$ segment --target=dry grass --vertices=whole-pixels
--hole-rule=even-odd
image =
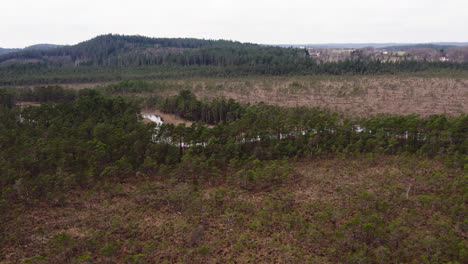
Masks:
[[[366,116],[384,113],[403,114],[417,114],[423,116],[434,114],[441,114],[456,115],[468,112],[468,75],[460,74],[453,76],[441,77],[398,75],[364,76],[291,76],[285,77],[263,76],[232,78],[190,78],[159,81],[164,88],[158,88],[156,93],[132,94],[128,96],[149,97],[154,95],[162,97],[174,95],[182,89],[192,90],[197,96],[208,100],[221,96],[234,99],[243,103],[252,103],[263,102],[283,106],[299,106],[327,108],[344,114]],[[76,89],[100,87],[111,83],[89,83],[85,84],[63,84],[64,87]],[[167,117],[167,120],[174,120],[175,125],[181,122],[173,117]]]
[[[79,191],[67,194],[61,203],[40,203],[18,206],[16,211],[10,210],[7,216],[9,220],[5,224],[4,245],[1,249],[0,263],[19,263],[24,258],[36,256],[47,256],[52,263],[62,263],[63,259],[77,259],[79,250],[90,253],[90,263],[128,263],[128,256],[142,253],[148,263],[249,263],[284,263],[297,261],[300,254],[316,258],[316,263],[328,263],[321,248],[307,248],[301,240],[281,226],[275,226],[275,232],[265,230],[251,219],[262,219],[263,213],[271,210],[266,201],[276,201],[276,194],[244,192],[228,186],[211,186],[201,190],[201,204],[196,202],[198,196],[188,196],[189,186],[168,181],[141,179],[133,178],[125,183],[108,185],[88,192]],[[358,192],[363,191],[384,194],[390,187],[399,186],[403,196],[406,185],[417,177],[426,176],[443,168],[441,162],[421,159],[416,165],[414,160],[396,156],[387,156],[378,158],[339,158],[294,162],[299,174],[299,179],[283,186],[282,192],[291,196],[291,206],[295,208],[306,208],[311,203],[341,208],[353,208],[349,203]],[[59,254],[53,237],[64,233],[73,239],[72,251],[62,248]],[[119,246],[112,258],[103,256],[100,250],[104,244],[118,242]],[[221,189],[227,190],[234,195],[225,195],[218,209],[215,192]],[[281,217],[291,217],[287,214]]]
[[[386,75],[384,76],[304,76],[274,77],[270,76],[260,77],[228,78],[200,78],[177,80],[165,80],[164,83],[168,88],[158,89],[154,95],[164,97],[175,95],[182,89],[190,89],[200,98],[208,100],[218,97],[232,98],[242,103],[248,103],[252,104],[260,102],[289,107],[301,106],[326,108],[343,114],[365,116],[387,113],[398,114],[415,114],[423,116],[434,114],[440,114],[457,115],[468,112],[468,76],[436,77],[396,75]],[[143,97],[149,97],[153,95],[145,93]]]
[[[455,115],[468,112],[468,79],[438,78],[391,76],[364,77],[360,76],[346,76],[344,77],[277,77],[240,80],[228,80],[192,81],[190,88],[200,97],[209,99],[220,96],[232,98],[244,103],[264,102],[284,106],[322,107],[346,114],[371,115],[383,113],[406,114],[415,114],[426,116],[432,114],[444,114]]]

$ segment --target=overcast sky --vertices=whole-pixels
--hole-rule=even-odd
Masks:
[[[120,0],[2,0],[0,16],[0,46],[5,48],[22,47],[39,43],[74,44],[102,34],[113,33],[132,35],[136,34],[153,37],[190,37],[210,39],[225,39],[268,44],[340,43],[425,42],[468,41],[468,0],[326,0],[322,1],[304,0],[133,0],[126,1]]]

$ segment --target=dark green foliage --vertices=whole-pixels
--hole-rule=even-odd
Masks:
[[[23,89],[19,91],[17,96],[18,100],[25,101],[31,101],[44,103],[47,102],[56,102],[71,101],[76,98],[77,95],[75,91],[70,89],[66,89],[60,86],[38,86],[40,87],[35,87],[31,89],[27,88]]]
[[[111,95],[126,93],[126,94],[152,92],[156,92],[160,89],[169,87],[171,85],[167,83],[156,82],[152,82],[138,81],[126,80],[128,81],[123,81],[115,84],[111,84],[107,86],[100,88],[104,93]]]
[[[69,83],[80,83],[128,80],[145,80],[195,77],[233,77],[259,75],[277,76],[282,75],[318,75],[322,74],[339,75],[345,74],[360,75],[400,74],[424,72],[434,75],[463,74],[468,70],[468,63],[407,61],[393,62],[350,60],[337,62],[315,63],[309,58],[299,57],[297,62],[290,62],[286,59],[280,58],[281,63],[273,64],[258,64],[250,65],[246,64],[218,65],[205,64],[184,66],[177,64],[130,66],[72,66],[54,67],[44,63],[30,64],[16,64],[0,66],[0,85],[4,86],[9,85]]]
[[[74,100],[78,96],[77,92],[71,89],[66,89],[60,86],[54,85],[56,86],[39,86],[32,88],[6,88],[0,89],[0,105],[2,105],[10,108],[14,106],[17,101],[28,102],[40,103],[57,102],[66,102]]]
[[[230,122],[241,118],[243,109],[240,104],[231,99],[228,100],[224,98],[216,99],[208,103],[200,102],[190,90],[182,90],[178,96],[167,98],[163,103],[161,107],[164,112],[176,114],[186,119],[194,121],[200,121],[209,124],[216,124],[222,122]]]
[[[0,89],[0,107],[4,107],[11,108],[14,106],[15,102],[14,94],[11,92],[5,89]]]
[[[87,96],[86,91],[79,93],[85,95],[71,103],[53,104],[44,104],[39,107],[30,107],[21,112],[21,118],[14,110],[2,109],[2,122],[0,126],[0,144],[1,148],[0,159],[2,166],[0,181],[2,188],[15,185],[16,195],[23,198],[39,197],[58,190],[66,190],[78,184],[91,184],[99,174],[104,174],[108,177],[121,177],[131,172],[143,163],[151,136],[151,131],[149,127],[140,122],[138,116],[139,112],[137,108],[127,103],[121,98],[111,99],[96,95],[91,92]]]
[[[278,187],[282,183],[286,182],[286,179],[293,178],[293,170],[290,166],[287,161],[281,161],[279,160],[266,162],[262,162],[258,160],[249,163],[241,169],[233,168],[238,170],[234,173],[232,173],[228,179],[228,182],[241,188],[251,191],[271,191],[274,187]]]
[[[305,56],[304,50],[277,47],[221,40],[211,40],[172,38],[150,38],[138,36],[109,35],[100,36],[76,45],[47,50],[27,50],[0,56],[0,63],[12,60],[38,60],[49,67],[69,65],[94,66],[131,66],[154,65],[180,65],[184,66],[199,65],[227,66],[232,65],[246,65],[250,66],[271,64],[276,65],[286,62],[290,65],[300,61],[301,57]]]
[[[307,156],[327,152],[361,153],[361,152],[393,154],[403,152],[418,153],[422,155],[432,156],[459,153],[466,155],[467,151],[466,138],[468,131],[466,114],[455,117],[447,117],[443,115],[434,115],[424,118],[414,115],[403,116],[389,115],[383,115],[367,118],[342,119],[338,114],[318,109],[298,108],[285,108],[260,104],[249,106],[240,106],[231,100],[227,101],[223,99],[209,102],[200,102],[190,91],[182,91],[179,95],[165,100],[162,106],[163,111],[177,114],[190,120],[219,124],[211,130],[198,126],[174,128],[170,126],[160,131],[160,138],[169,137],[175,134],[177,139],[191,146],[197,152],[215,154],[218,161],[234,158],[246,158],[252,155],[261,159],[276,159],[284,157]],[[206,146],[202,148],[196,147],[201,145]]]

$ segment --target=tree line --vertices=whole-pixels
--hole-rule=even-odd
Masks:
[[[240,119],[244,111],[243,107],[232,99],[218,98],[206,103],[199,100],[196,97],[190,90],[183,90],[176,96],[167,98],[162,102],[161,107],[162,111],[168,113],[175,114],[191,121],[199,121],[208,124],[216,124],[222,122],[231,122]]]
[[[417,153],[432,156],[444,154],[466,154],[467,148],[468,116],[463,114],[457,117],[448,117],[444,115],[432,115],[425,118],[414,115],[382,115],[365,118],[346,118],[338,114],[317,108],[309,108],[301,107],[289,108],[267,105],[262,103],[253,105],[240,105],[231,100],[217,99],[207,103],[201,102],[189,91],[181,91],[179,95],[165,100],[162,105],[164,111],[181,115],[190,120],[207,123],[204,117],[218,115],[225,118],[211,119],[212,124],[219,124],[212,129],[196,125],[191,127],[164,125],[160,132],[160,137],[175,137],[191,146],[210,146],[212,142],[217,142],[215,149],[223,148],[219,156],[228,155],[227,159],[247,157],[253,153],[264,159],[275,159],[283,157],[310,156],[324,152],[344,152],[348,153],[375,152],[393,154],[402,152]],[[200,147],[201,153],[205,153],[209,148]]]
[[[203,104],[187,91],[182,91],[178,96],[168,99],[164,106],[195,121],[191,126],[166,124],[155,131],[155,125],[143,123],[137,106],[127,102],[122,98],[105,97],[94,90],[85,89],[78,92],[75,99],[58,103],[45,103],[37,107],[29,107],[22,110],[12,106],[5,91],[1,92],[0,123],[0,182],[2,197],[42,197],[55,192],[78,186],[90,186],[98,181],[128,177],[137,171],[148,171],[181,165],[194,159],[213,168],[224,169],[234,162],[254,160],[274,160],[286,158],[307,158],[336,153],[351,154],[362,153],[381,153],[385,154],[412,153],[427,156],[446,156],[449,161],[457,166],[466,164],[468,125],[468,116],[464,114],[457,117],[434,115],[424,118],[414,115],[403,116],[387,115],[365,118],[343,118],[339,114],[316,108],[312,109],[301,107],[285,108],[263,104],[242,106],[232,100],[218,99]],[[202,123],[217,124],[211,129]],[[20,194],[15,188],[22,188]],[[188,175],[186,181],[193,176]]]
[[[52,67],[46,63],[13,65],[0,66],[0,86],[31,85],[66,83],[82,83],[129,80],[145,80],[202,77],[235,77],[264,75],[271,76],[300,75],[366,75],[399,74],[425,72],[435,76],[454,74],[463,75],[468,69],[468,63],[410,61],[388,62],[353,60],[345,60],[345,61],[316,64],[311,61],[304,63],[269,64],[220,66],[208,65],[192,65],[188,66],[176,65],[152,65],[123,67],[111,66]]]

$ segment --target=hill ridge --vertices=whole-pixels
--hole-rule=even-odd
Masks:
[[[70,46],[65,46],[44,50],[22,50],[0,56],[0,63],[15,62],[34,62],[53,63],[61,65],[91,65],[100,66],[105,65],[132,66],[169,64],[186,65],[212,65],[221,66],[251,63],[258,64],[270,60],[274,57],[298,57],[298,55],[305,55],[304,51],[263,45],[226,40],[211,40],[191,38],[153,38],[136,35],[105,34]]]

